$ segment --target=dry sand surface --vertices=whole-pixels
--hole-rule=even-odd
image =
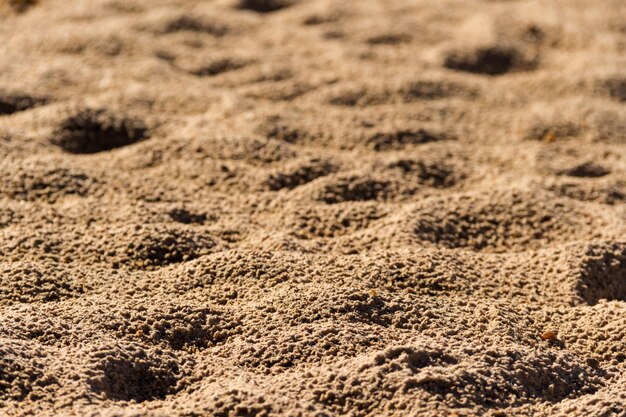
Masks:
[[[181,417],[220,416],[626,416],[626,2],[622,0],[216,0],[196,1],[174,0],[6,0],[0,7],[0,416]]]

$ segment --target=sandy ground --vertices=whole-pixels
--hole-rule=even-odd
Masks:
[[[0,9],[0,416],[182,417],[227,416],[626,416],[626,3],[622,0],[384,0],[217,0],[13,1]]]

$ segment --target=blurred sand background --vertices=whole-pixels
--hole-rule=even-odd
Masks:
[[[317,0],[100,0],[8,1],[0,6],[0,416],[183,417],[228,416],[626,416],[626,3],[622,0],[375,0],[343,1]]]

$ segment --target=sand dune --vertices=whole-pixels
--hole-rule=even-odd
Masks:
[[[93,0],[7,0],[0,10],[0,416],[180,417],[213,416],[626,416],[626,3],[619,0],[418,0],[339,1],[325,0]]]

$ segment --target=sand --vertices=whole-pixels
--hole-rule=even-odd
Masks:
[[[6,0],[0,7],[0,416],[181,417],[222,416],[626,416],[626,3],[621,0],[354,0],[128,0]]]

